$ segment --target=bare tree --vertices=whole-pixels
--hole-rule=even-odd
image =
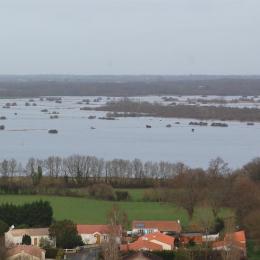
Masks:
[[[61,173],[62,169],[62,159],[60,157],[56,156],[54,158],[54,174],[55,178],[58,178]]]
[[[53,177],[54,175],[54,156],[51,156],[47,158],[48,159],[44,161],[44,165],[47,171],[49,177]]]
[[[8,161],[6,160],[4,160],[2,161],[0,166],[1,166],[0,170],[1,170],[2,177],[9,177],[8,174],[9,176],[9,172]]]
[[[173,200],[180,206],[184,208],[187,212],[190,219],[192,219],[194,212],[195,208],[198,204],[198,202],[202,199],[203,191],[202,187],[204,187],[203,180],[203,176],[204,172],[202,170],[199,169],[195,170],[190,170],[178,176],[181,178],[182,186],[182,191],[179,192],[179,196],[174,197]]]
[[[222,158],[218,157],[217,158],[210,161],[209,165],[208,170],[207,169],[209,175],[213,176],[226,175],[230,173],[231,171],[229,167],[228,168],[228,163],[225,162]]]
[[[141,160],[137,159],[134,159],[132,163],[133,163],[134,178],[135,177],[137,179],[142,179],[143,177],[143,172],[144,174],[143,167],[143,162],[142,164]]]
[[[9,162],[9,170],[11,177],[14,177],[15,173],[17,170],[17,161],[15,159],[11,159]]]
[[[241,254],[242,254],[241,250],[237,247],[237,243],[235,240],[234,236],[232,235],[235,230],[236,230],[235,225],[235,221],[234,217],[230,217],[225,219],[225,231],[226,235],[225,236],[225,240],[226,250],[222,250],[222,256],[223,260],[236,260],[241,259]]]
[[[119,249],[120,240],[122,236],[122,228],[127,228],[128,223],[128,219],[126,213],[120,209],[117,205],[113,205],[113,207],[108,211],[107,216],[107,221],[110,227],[110,231],[109,238],[106,242],[102,244],[102,253],[104,260],[120,260]]]
[[[229,206],[235,209],[238,220],[239,223],[242,224],[245,217],[252,211],[256,209],[260,208],[260,204],[259,189],[257,185],[247,177],[243,176],[240,176],[235,179],[233,183],[231,200],[229,202]]]
[[[37,160],[34,158],[30,158],[27,163],[26,166],[26,172],[28,176],[32,176],[32,174],[36,171],[38,166],[37,164]]]

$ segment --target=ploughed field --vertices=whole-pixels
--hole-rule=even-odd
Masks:
[[[130,221],[135,220],[175,220],[179,219],[184,227],[189,223],[188,217],[185,210],[168,203],[146,202],[138,201],[140,192],[134,191],[132,194],[133,201],[120,202],[97,200],[86,198],[62,197],[52,196],[30,195],[0,195],[0,204],[5,203],[22,204],[40,199],[49,201],[54,211],[54,216],[55,220],[70,219],[76,223],[88,224],[101,224],[106,222],[107,211],[115,204],[119,205],[127,214]],[[199,220],[201,216],[213,217],[209,208],[197,208],[194,217],[194,221]],[[231,211],[227,209],[223,209],[219,215],[223,216],[231,215]]]

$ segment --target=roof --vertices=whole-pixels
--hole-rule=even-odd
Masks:
[[[231,233],[226,234],[224,240],[233,240],[241,243],[245,243],[246,242],[246,238],[245,233],[242,229],[241,231],[239,231]]]
[[[159,256],[153,254],[149,252],[136,252],[134,253],[129,254],[131,255],[125,256],[124,255],[123,260],[163,260],[163,258]]]
[[[153,233],[145,235],[139,238],[140,239],[144,240],[146,239],[150,241],[152,240],[156,240],[163,243],[167,244],[171,246],[173,246],[175,238],[161,233],[159,232],[155,232],[157,233]]]
[[[245,244],[238,241],[234,241],[230,242],[226,241],[215,241],[217,242],[213,242],[212,247],[213,249],[217,249],[221,250],[227,248],[234,247],[242,250],[246,250],[246,246]]]
[[[175,239],[173,237],[163,234],[159,232],[154,232],[156,233],[148,234],[138,238],[139,239],[134,242],[126,245],[121,245],[120,249],[123,251],[127,251],[130,250],[135,251],[142,250],[155,251],[159,251],[163,250],[163,247],[157,243],[156,242],[152,242],[155,240],[168,245],[173,246],[174,242]]]
[[[46,253],[44,252],[46,251],[38,247],[30,245],[18,245],[10,249],[8,249],[6,254],[8,258],[9,257],[14,256],[23,252],[29,255],[37,257],[41,259],[42,257],[42,253]]]
[[[121,245],[120,248],[123,251],[129,251],[127,250],[134,251],[144,250],[153,251],[159,251],[163,250],[162,246],[158,244],[151,242],[147,240],[143,240],[139,239],[138,240],[132,243],[125,245]]]
[[[237,231],[239,232],[230,233],[226,234],[224,238],[224,241],[218,241],[213,243],[212,246],[213,249],[224,249],[225,247],[229,247],[233,246],[242,250],[246,250],[246,241],[245,232],[243,231]]]
[[[111,233],[112,230],[110,225],[92,225],[78,224],[77,226],[77,230],[79,234],[95,234],[93,233],[107,234]],[[118,230],[117,231],[121,232],[121,226],[117,226]]]
[[[153,229],[151,228],[157,229],[160,231],[174,231],[179,233],[181,230],[181,224],[176,221],[140,221],[136,220],[132,222],[132,228],[139,229],[145,229],[143,228],[149,229]]]
[[[19,237],[24,235],[35,236],[48,236],[49,234],[49,229],[47,228],[32,228],[28,229],[15,229],[8,231],[13,235],[11,236]]]

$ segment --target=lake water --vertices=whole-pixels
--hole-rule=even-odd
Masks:
[[[104,116],[104,112],[83,111],[78,108],[86,105],[76,104],[85,97],[64,97],[61,104],[35,99],[36,106],[24,106],[28,99],[5,100],[0,98],[0,116],[6,116],[7,120],[0,120],[0,125],[5,125],[6,129],[0,132],[0,160],[14,158],[25,164],[29,157],[45,158],[51,155],[67,156],[73,154],[92,155],[106,159],[122,158],[127,159],[139,158],[143,160],[159,161],[161,160],[173,162],[181,161],[191,166],[202,167],[207,167],[210,160],[220,155],[233,168],[241,166],[255,157],[260,156],[260,123],[249,127],[245,123],[229,122],[229,127],[196,127],[187,125],[191,120],[184,119],[146,118],[122,118],[112,121],[96,119],[89,120],[88,115]],[[59,112],[59,119],[50,119],[50,114],[41,112],[42,109],[46,109],[50,112]],[[1,107],[7,102],[16,102],[17,106],[6,109]],[[57,129],[59,134],[49,134],[48,129]],[[152,125],[150,129],[145,128],[147,124]],[[166,124],[172,124],[172,128],[167,128]],[[90,106],[100,105],[90,102]],[[194,133],[190,130],[194,128]],[[177,120],[180,124],[176,125]]]

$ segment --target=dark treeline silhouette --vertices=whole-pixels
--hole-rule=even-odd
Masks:
[[[83,95],[88,96],[102,95],[107,96],[129,96],[152,95],[218,95],[222,96],[227,95],[231,95],[235,96],[240,95],[260,95],[260,77],[254,76],[165,76],[68,76],[53,76],[49,75],[43,76],[0,76],[0,97],[24,97],[47,96],[79,96]]]
[[[186,118],[191,118],[203,120],[208,120],[212,119],[219,120],[226,120],[249,121],[260,121],[260,109],[252,108],[240,108],[217,106],[205,106],[185,105],[181,105],[165,106],[157,103],[141,102],[136,102],[126,99],[116,102],[110,102],[106,105],[100,107],[92,108],[85,108],[90,110],[92,109],[100,111],[107,111],[111,112],[107,115],[114,117],[120,116],[124,117],[136,115],[143,116],[165,117]]]
[[[23,205],[19,205],[9,204],[8,203],[0,205],[0,219],[6,223],[10,226],[12,225],[19,226],[23,225],[27,227],[48,227],[52,223],[53,219],[53,210],[48,201],[43,201],[39,200],[41,201],[36,201],[31,203],[27,203]]]

